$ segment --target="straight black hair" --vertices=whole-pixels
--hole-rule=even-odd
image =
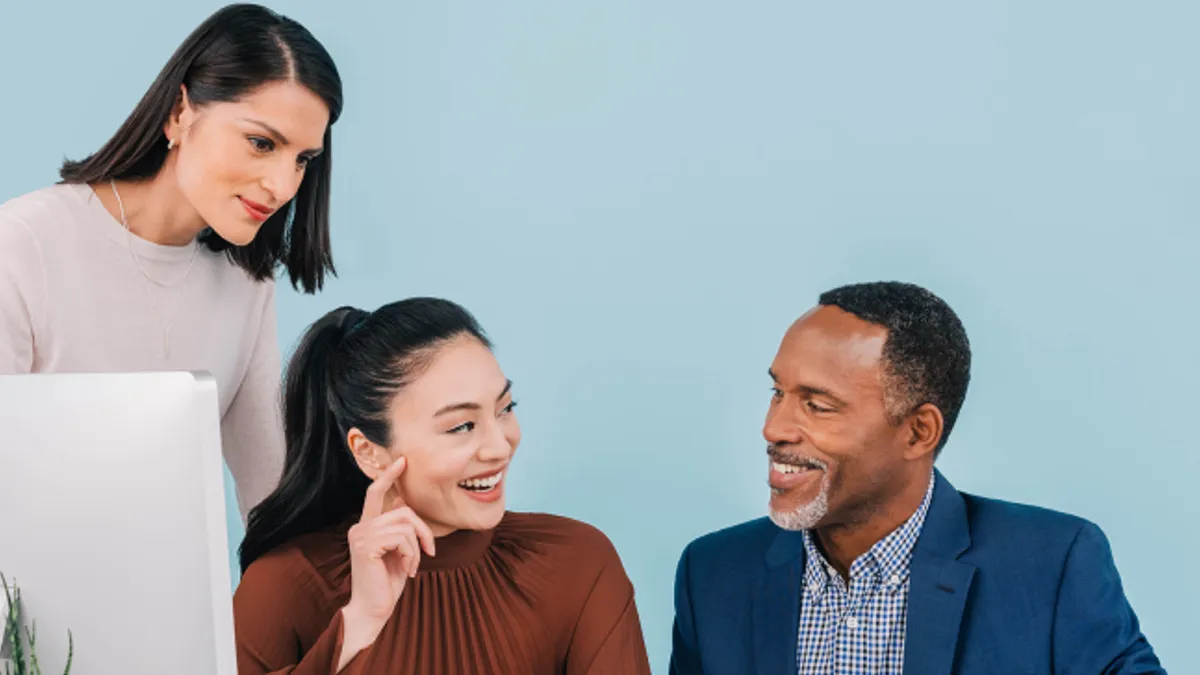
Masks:
[[[342,111],[342,85],[336,66],[325,49],[307,29],[293,20],[256,4],[233,4],[220,9],[193,31],[173,54],[130,115],[106,144],[84,160],[65,160],[59,171],[64,183],[97,183],[112,180],[150,179],[160,171],[169,153],[163,129],[186,87],[190,103],[197,105],[235,101],[267,83],[292,80],[310,89],[326,103],[331,117],[323,139],[324,151],[311,160],[293,202],[294,212],[289,229],[289,208],[281,209],[269,218],[250,245],[234,246],[209,229],[200,234],[200,242],[212,251],[225,252],[231,262],[244,269],[259,282],[273,277],[277,268],[285,266],[293,286],[310,294],[322,289],[326,274],[334,274],[329,232],[331,165],[331,127]]]
[[[347,445],[348,432],[356,427],[372,442],[386,447],[392,441],[387,411],[394,396],[415,379],[431,361],[438,347],[459,336],[470,336],[491,349],[491,343],[473,316],[455,303],[437,298],[412,298],[387,305],[371,313],[345,306],[326,314],[306,331],[287,368],[283,397],[286,456],[281,482],[274,492],[251,511],[239,555],[243,573],[258,558],[298,536],[340,523],[362,511],[369,480],[358,466]]]

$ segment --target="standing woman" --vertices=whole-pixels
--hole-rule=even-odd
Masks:
[[[274,274],[282,267],[295,288],[314,294],[334,271],[329,243],[330,128],[342,110],[341,80],[329,53],[302,25],[258,5],[242,4],[222,8],[203,23],[179,47],[116,134],[93,155],[61,165],[61,183],[12,199],[0,207],[0,373],[109,372],[201,370],[211,373],[219,384],[223,445],[243,514],[273,490],[279,479],[284,449],[278,403],[281,363],[276,337]]]

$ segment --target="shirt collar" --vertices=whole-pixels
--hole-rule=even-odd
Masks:
[[[934,489],[935,477],[931,474],[925,496],[915,512],[905,523],[872,546],[866,553],[854,562],[851,569],[852,577],[860,576],[867,568],[874,567],[884,586],[891,590],[899,589],[908,578],[913,549],[923,527]],[[807,590],[814,593],[823,593],[833,574],[837,574],[817,547],[814,532],[805,529],[802,533],[807,560],[813,564],[806,564],[804,584]]]

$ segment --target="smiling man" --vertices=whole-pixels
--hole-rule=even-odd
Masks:
[[[1125,675],[1163,672],[1124,594],[1106,537],[1097,526],[1073,516],[959,493],[933,466],[956,422],[969,385],[971,353],[965,330],[950,306],[930,292],[908,283],[857,284],[830,291],[786,332],[769,372],[774,388],[764,427],[771,515],[702,537],[688,545],[678,565],[672,669],[674,675],[794,674],[799,675],[979,675],[990,673]]]

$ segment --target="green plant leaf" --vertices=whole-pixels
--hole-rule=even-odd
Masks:
[[[8,613],[4,618],[4,629],[2,635],[11,641],[12,646],[11,663],[4,666],[4,675],[42,675],[36,652],[36,620],[29,626],[23,626],[20,613],[21,590],[14,584],[10,587],[4,575],[0,572],[0,584],[4,589],[9,608]],[[68,654],[63,675],[69,675],[73,659],[73,633],[68,629]],[[22,627],[28,642],[29,652],[27,660],[24,650],[24,642],[22,638]]]

